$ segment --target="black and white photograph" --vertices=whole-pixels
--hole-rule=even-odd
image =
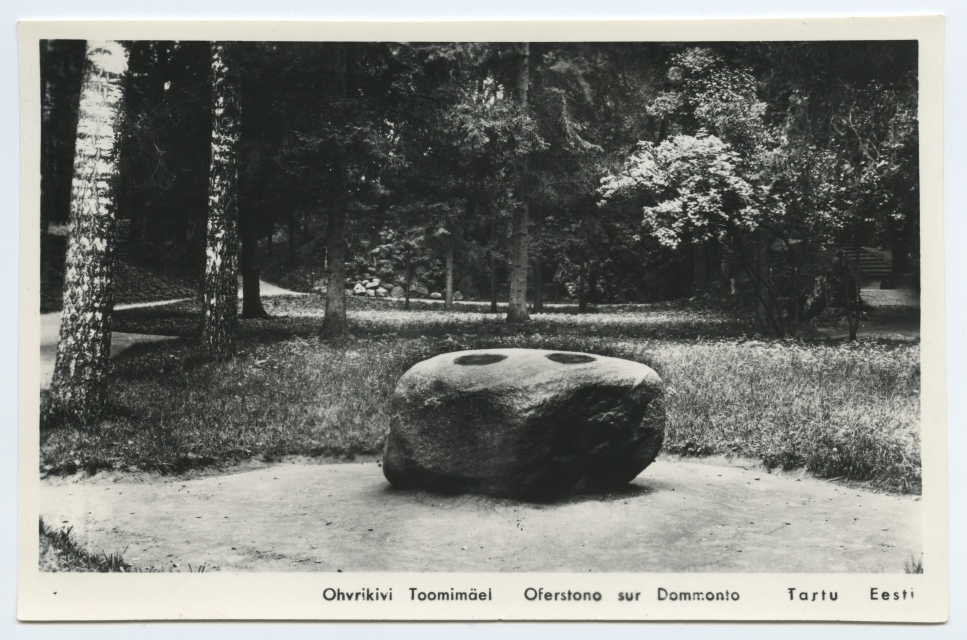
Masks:
[[[63,574],[144,574],[138,580],[214,581],[221,575],[309,574],[320,618],[366,617],[338,607],[383,602],[418,608],[395,618],[447,617],[446,603],[500,613],[501,600],[542,619],[541,603],[590,618],[598,601],[628,617],[724,619],[751,602],[757,575],[784,574],[771,598],[778,604],[819,603],[810,615],[863,619],[869,602],[896,601],[875,616],[917,619],[924,580],[946,581],[945,463],[926,454],[924,378],[943,381],[943,279],[926,266],[942,213],[924,192],[924,40],[918,36],[730,39],[547,38],[368,37],[208,37],[159,36],[65,37],[39,23],[20,42],[37,77],[29,83],[36,135],[28,136],[37,196],[24,205],[23,243],[37,247],[36,260],[21,263],[38,345],[25,355],[36,372],[27,442],[33,497],[29,570],[51,585]],[[638,590],[606,586],[616,576],[676,576]],[[927,291],[941,304],[940,335],[927,326]],[[921,351],[921,331],[942,353],[928,365]],[[943,408],[930,436],[943,453]],[[825,588],[814,576],[847,580]]]

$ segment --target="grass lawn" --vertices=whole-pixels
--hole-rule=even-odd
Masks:
[[[41,471],[52,474],[106,468],[180,473],[195,468],[225,465],[256,457],[272,460],[291,455],[342,457],[379,454],[389,420],[388,401],[398,379],[408,367],[432,355],[469,348],[519,347],[582,351],[640,361],[656,369],[666,383],[668,420],[664,452],[694,456],[725,454],[758,459],[771,468],[805,468],[822,477],[869,481],[885,489],[908,492],[920,491],[920,381],[919,344],[877,341],[843,344],[755,340],[749,323],[685,303],[609,307],[581,316],[560,307],[522,326],[509,326],[482,305],[461,305],[459,311],[444,313],[441,306],[420,302],[409,312],[388,301],[353,301],[349,317],[356,339],[333,345],[315,338],[322,320],[322,301],[315,297],[269,300],[265,307],[275,318],[242,322],[239,357],[227,363],[204,363],[197,351],[198,314],[194,303],[118,312],[115,330],[183,335],[183,340],[134,347],[114,360],[110,407],[88,425],[46,417],[41,424]]]

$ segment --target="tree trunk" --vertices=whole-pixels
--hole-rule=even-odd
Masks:
[[[535,256],[533,267],[534,301],[534,313],[543,313],[543,267],[540,253]]]
[[[202,343],[211,359],[225,359],[234,355],[238,320],[238,211],[237,207],[240,122],[239,77],[234,43],[214,42],[212,46],[213,110],[213,122],[206,250],[206,267]]]
[[[121,80],[127,66],[127,55],[122,45],[115,41],[88,41],[80,103],[75,155],[60,335],[51,389],[52,405],[68,413],[85,416],[97,413],[105,404],[111,337],[110,328],[113,303],[111,280],[114,225],[112,179],[116,171],[116,130],[122,93]]]
[[[258,242],[257,233],[254,228],[254,221],[246,221],[249,223],[241,225],[241,270],[243,282],[243,293],[242,318],[265,318],[270,315],[264,310],[260,295],[260,272],[258,264]]]
[[[450,312],[453,308],[453,246],[448,244],[446,258],[446,281],[445,302],[444,309]]]
[[[514,211],[512,222],[512,235],[509,303],[507,321],[512,323],[523,322],[529,320],[526,302],[527,277],[528,265],[527,247],[528,206],[524,202],[518,209]]]
[[[406,257],[406,269],[405,292],[404,310],[410,310],[410,293],[412,278],[411,255],[408,253]]]
[[[497,266],[497,261],[495,256],[491,253],[490,270],[490,295],[491,301],[490,310],[493,314],[498,312],[498,289]]]
[[[295,234],[295,229],[296,225],[295,218],[295,212],[291,211],[288,220],[288,228],[287,235],[289,254],[289,260],[291,265],[294,266],[297,264],[297,258]]]
[[[706,242],[694,242],[692,245],[694,257],[694,279],[693,296],[697,296],[709,293],[709,282],[707,264]]]
[[[599,276],[599,271],[595,266],[595,262],[589,260],[587,280],[587,301],[591,304],[596,304],[599,302],[597,285]]]
[[[894,220],[892,216],[887,216],[887,230],[891,246],[891,274],[896,287],[899,283],[900,277],[911,273],[912,269],[909,253],[909,246],[907,228],[909,223]]]
[[[799,272],[798,257],[794,246],[791,241],[786,240],[786,245],[791,269],[792,287],[793,294],[792,299],[793,304],[792,317],[793,326],[791,329],[794,334],[797,329],[801,316],[800,303]]]
[[[507,321],[513,323],[523,322],[529,319],[526,302],[528,259],[528,239],[529,207],[525,196],[523,196],[521,205],[514,210],[512,222],[510,291]],[[528,103],[529,75],[529,43],[523,43],[521,51],[518,72],[518,96],[522,110],[526,110]],[[521,161],[521,173],[518,177],[520,183],[528,174],[526,158]]]
[[[769,249],[768,238],[763,229],[760,228],[755,231],[756,251],[756,257],[755,266],[757,279],[762,287],[765,288],[765,283],[768,282],[770,270]],[[757,316],[761,323],[765,324],[770,314],[769,309],[766,308],[767,300],[764,290],[763,295],[759,297],[757,307]]]
[[[579,284],[578,288],[579,304],[579,313],[586,313],[587,309],[586,278],[587,267],[586,262],[582,260],[579,269]]]
[[[856,269],[855,280],[851,278],[849,271],[849,263],[845,256],[844,252],[840,248],[840,261],[843,273],[844,291],[845,300],[844,300],[849,332],[848,337],[848,341],[855,341],[857,337],[861,311],[853,308],[854,293],[858,284],[858,257],[856,261]],[[857,243],[854,255],[858,256],[859,248]],[[859,302],[858,294],[855,301]]]
[[[346,312],[345,289],[346,272],[345,268],[346,250],[346,209],[341,202],[329,209],[328,218],[328,280],[325,315],[320,334],[325,338],[336,339],[350,336]]]

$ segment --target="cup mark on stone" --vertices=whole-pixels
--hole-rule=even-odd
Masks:
[[[589,355],[580,354],[558,353],[553,353],[546,356],[549,359],[555,362],[563,364],[575,364],[592,362],[597,359]]]
[[[495,354],[471,354],[458,357],[454,361],[455,364],[460,365],[489,365],[506,359],[507,355]]]

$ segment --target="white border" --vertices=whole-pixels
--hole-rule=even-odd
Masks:
[[[794,6],[794,2],[783,3],[784,9],[779,9],[773,8],[768,11],[771,13],[792,13],[808,11],[815,13],[818,10],[822,10],[823,3],[822,0],[817,0],[816,2],[800,3],[801,7]],[[950,8],[944,6],[944,3],[918,3],[915,7],[911,7],[911,2],[901,3],[896,3],[882,2],[877,4],[880,11],[887,11],[891,10],[896,11],[896,6],[902,6],[906,11],[917,10],[922,10],[928,7],[938,6],[947,10],[949,16]],[[744,3],[740,0],[735,1],[737,2],[730,3],[727,9],[718,12],[719,16],[723,13],[728,12],[734,15],[737,10],[741,11],[743,7],[739,6]],[[104,5],[98,5],[98,7],[85,7],[81,8],[88,16],[93,15],[103,14],[104,9]],[[675,3],[673,11],[679,14],[683,11],[688,9],[687,5],[695,5],[701,3],[695,3],[684,0],[681,2]],[[765,3],[757,2],[755,3],[745,3],[754,5],[753,9],[745,9],[746,15],[753,14],[761,14],[765,7],[761,6]],[[948,246],[963,239],[962,228],[962,224],[959,228],[956,223],[953,226],[957,232],[957,237],[948,236],[950,242]],[[398,17],[400,14],[388,7],[382,9],[378,9],[380,15],[385,15],[391,17]],[[668,15],[669,9],[667,4],[659,8],[653,8],[654,15]],[[234,15],[246,15],[245,7],[240,7],[233,2],[232,9]],[[275,12],[283,12],[287,11],[292,12],[292,9],[287,6],[281,6],[277,3],[271,8]],[[57,17],[68,15],[72,10],[75,14],[79,11],[77,6],[66,9],[62,9]],[[959,261],[956,254],[949,254],[948,265],[952,267]],[[865,631],[861,629],[854,628],[851,632],[851,636],[864,637]],[[962,139],[963,135],[959,131],[952,134],[948,134],[948,140],[953,139]],[[169,3],[168,9],[185,12],[185,9],[174,6]],[[125,11],[119,12],[114,8],[114,15],[130,15],[130,11]],[[764,633],[774,634],[777,631],[774,629],[770,631],[762,627],[758,628]],[[959,475],[961,479],[964,475],[959,472],[959,467],[955,466],[952,472]],[[353,11],[358,13],[358,9],[354,7],[350,8],[343,8],[343,14],[347,11]],[[838,10],[844,3],[842,2],[825,3],[831,5],[835,4]],[[950,517],[955,518],[958,513],[958,509],[953,509]],[[787,634],[793,630],[788,626],[784,628],[783,634]],[[956,194],[956,199],[959,199],[960,196],[956,187],[951,192]],[[870,10],[865,6],[858,3],[853,3],[861,7],[867,12]],[[747,628],[743,633],[743,637],[747,637],[746,634],[753,631]],[[956,47],[960,45],[955,39],[953,44],[947,46]],[[5,252],[5,255],[9,257],[16,254],[12,252]],[[959,340],[954,333],[951,337],[955,342]],[[950,399],[954,403],[958,401],[956,395]],[[16,167],[16,159],[14,159],[12,165],[15,170]],[[14,149],[17,147],[8,145],[7,149]],[[599,8],[603,11],[608,9],[608,6]],[[561,5],[557,4],[557,10],[561,11]],[[13,237],[17,237],[14,235],[8,235],[8,240]],[[154,7],[149,10],[158,11],[157,7]],[[7,154],[16,156],[15,151]],[[957,451],[962,451],[962,446],[959,446]],[[609,628],[616,631],[616,627],[613,626]],[[252,11],[250,8],[247,13],[250,15]],[[200,9],[194,8],[196,14]],[[11,323],[8,322],[6,326],[10,327]],[[7,388],[13,388],[11,383]],[[10,380],[11,376],[7,375],[7,379]],[[9,200],[9,193],[5,196]],[[8,82],[8,87],[13,85]],[[962,411],[957,415],[963,415]],[[10,469],[13,468],[9,466],[6,468]],[[824,633],[829,632],[828,628]],[[490,7],[495,7],[491,3]],[[517,10],[522,10],[519,6]],[[111,8],[107,8],[109,13]],[[958,521],[958,525],[963,523]],[[528,9],[524,6],[523,10]],[[485,16],[476,16],[480,18]],[[948,74],[950,69],[948,65]],[[696,11],[693,7],[692,11]],[[948,22],[948,30],[950,24]],[[32,469],[36,469],[35,465]],[[618,16],[621,15],[619,11]],[[958,74],[960,72],[953,72]],[[950,197],[948,192],[948,199]],[[956,553],[956,546],[954,550]],[[595,9],[599,9],[597,6]],[[952,41],[948,40],[948,43]],[[11,175],[8,171],[8,175]],[[954,611],[957,611],[955,607]],[[6,102],[9,103],[8,99]],[[15,66],[14,71],[15,74]]]

